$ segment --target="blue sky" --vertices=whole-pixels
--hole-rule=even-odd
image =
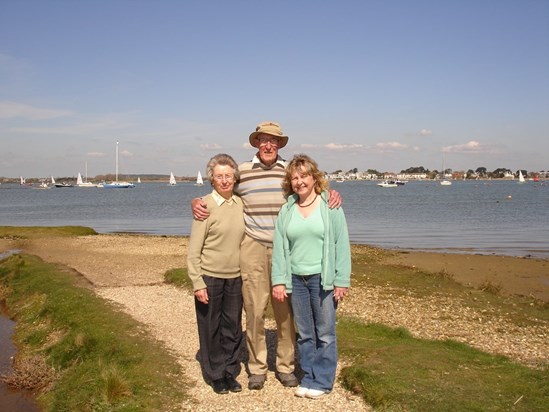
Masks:
[[[549,170],[549,0],[510,0],[216,1],[115,1],[0,0],[0,176],[18,177],[74,176],[88,166],[89,176],[114,172],[116,140],[120,142],[120,173],[195,175],[215,153],[227,152],[239,162],[251,159],[255,151],[246,142],[257,123],[266,120],[278,121],[291,139],[281,153],[286,158],[303,151],[316,159],[322,169],[398,171],[414,166],[440,170],[444,158],[445,166],[455,170],[504,167],[510,169]]]

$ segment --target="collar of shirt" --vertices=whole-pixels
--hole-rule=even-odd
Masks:
[[[212,192],[212,197],[218,206],[221,206],[226,201],[229,205],[233,202],[237,202],[238,197],[237,196],[233,194],[230,199],[226,199],[222,196],[214,189]]]
[[[286,166],[286,161],[278,155],[277,157],[277,161],[274,163],[279,165],[285,168]],[[253,158],[251,162],[255,165],[264,165],[256,154]]]

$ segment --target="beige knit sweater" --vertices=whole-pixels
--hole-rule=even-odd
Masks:
[[[188,274],[193,284],[194,291],[206,288],[202,275],[228,279],[240,276],[240,244],[244,235],[244,222],[242,200],[237,196],[233,196],[230,202],[220,200],[219,195],[215,198],[211,193],[202,199],[206,203],[210,215],[205,221],[193,220],[187,258]]]

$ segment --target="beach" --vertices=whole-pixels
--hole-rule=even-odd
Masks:
[[[17,250],[36,255],[49,262],[62,264],[74,269],[81,278],[83,286],[91,288],[100,296],[119,304],[120,308],[147,326],[151,333],[175,353],[186,374],[192,380],[191,395],[195,401],[183,406],[183,410],[271,410],[290,409],[315,410],[329,408],[336,411],[367,410],[363,402],[337,384],[331,395],[314,402],[295,398],[291,389],[283,388],[270,371],[264,391],[244,391],[238,395],[238,404],[233,397],[216,396],[202,378],[196,356],[198,348],[193,298],[190,292],[164,283],[164,274],[167,270],[186,266],[187,237],[116,234],[70,237],[45,237],[33,239],[0,239],[0,251]],[[407,328],[414,336],[431,339],[455,339],[491,353],[498,353],[530,366],[549,363],[549,326],[546,321],[524,327],[518,327],[504,317],[490,318],[472,308],[439,296],[424,299],[400,293],[398,299],[391,299],[391,287],[371,287],[366,286],[352,287],[350,296],[341,307],[341,312],[371,322],[383,323],[390,326]],[[488,282],[499,286],[501,294],[528,296],[539,302],[549,302],[549,262],[543,259],[521,258],[489,255],[434,253],[410,251],[392,251],[382,254],[383,263],[389,266],[396,265],[434,273],[444,273],[467,287],[476,288]],[[246,373],[242,373],[239,378],[243,386],[247,385]],[[353,245],[353,252],[360,253],[361,245]],[[268,322],[267,327],[274,330],[274,323]]]

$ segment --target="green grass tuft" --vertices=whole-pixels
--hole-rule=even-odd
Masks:
[[[192,283],[187,273],[187,268],[176,268],[168,271],[164,274],[164,278],[166,283],[173,284],[180,287],[191,290],[192,292]]]
[[[34,226],[0,226],[0,238],[28,239],[33,238],[37,238],[51,236],[80,236],[97,235],[97,232],[92,228],[80,226],[62,226],[56,227]]]

